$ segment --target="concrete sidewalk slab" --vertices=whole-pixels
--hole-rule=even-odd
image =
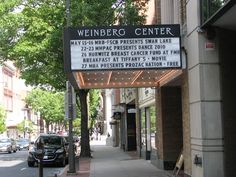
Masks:
[[[135,154],[135,152],[125,152],[118,147],[106,146],[104,141],[91,141],[92,158],[80,158],[76,164],[77,174],[75,175],[69,175],[75,177],[169,177],[169,173],[165,171],[161,170],[152,165],[150,162],[143,159],[139,159]],[[66,169],[65,172],[59,176],[63,177],[68,176]],[[68,165],[67,168],[68,170]]]
[[[91,147],[93,151],[93,158],[91,159],[90,170],[90,177],[168,177],[168,173],[164,171],[160,170],[153,166],[150,162],[143,159],[134,158],[127,153],[123,151],[118,147],[114,147],[101,145],[93,145]]]

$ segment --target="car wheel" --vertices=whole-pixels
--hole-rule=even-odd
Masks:
[[[65,167],[66,163],[66,159],[64,157],[61,163],[60,161],[60,166],[63,167]]]
[[[36,162],[32,162],[28,161],[28,166],[30,167],[34,167],[35,163]]]
[[[16,153],[16,149],[12,151],[14,152],[15,153]]]

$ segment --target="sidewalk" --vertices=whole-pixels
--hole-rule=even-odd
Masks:
[[[136,157],[134,153],[126,152],[122,151],[119,147],[106,146],[104,141],[92,141],[91,146],[92,154],[93,158],[89,159],[90,158],[79,158],[79,167],[77,167],[77,174],[72,177],[168,177],[168,172],[160,170],[153,166],[150,162],[143,159]],[[61,177],[67,177],[66,170]]]

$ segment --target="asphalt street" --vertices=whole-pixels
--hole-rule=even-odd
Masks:
[[[10,153],[12,154],[4,153],[0,153],[0,177],[38,177],[39,173],[39,171],[38,167],[28,167],[27,163],[27,159],[28,151],[18,151],[15,153]],[[58,174],[62,173],[64,169],[63,167],[50,166],[46,166],[43,170],[44,171],[43,176],[44,177],[51,177],[55,175],[55,173]]]

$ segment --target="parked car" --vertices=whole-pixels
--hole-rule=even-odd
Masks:
[[[8,138],[1,138],[0,141],[0,152],[7,152],[9,153],[16,152],[17,148],[16,145],[16,141],[14,139]]]
[[[65,138],[59,135],[51,134],[43,134],[38,137],[33,144],[33,145],[29,150],[28,159],[27,157],[28,166],[31,167],[32,167],[36,164],[34,163],[38,163],[39,159],[37,152],[37,145],[40,141],[43,143],[44,147],[44,153],[42,163],[45,164],[49,164],[58,165],[64,167],[68,161],[68,147],[67,149],[68,144],[65,139]]]
[[[20,138],[22,139],[18,139],[16,142],[17,149],[20,151],[21,150],[29,150],[30,142],[28,139],[26,139]]]

